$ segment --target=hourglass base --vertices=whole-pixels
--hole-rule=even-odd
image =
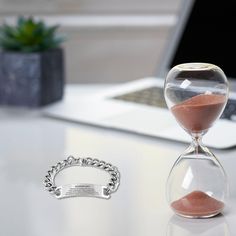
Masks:
[[[221,210],[217,212],[212,213],[207,215],[198,215],[200,216],[192,215],[187,215],[180,212],[177,212],[177,211],[173,209],[173,210],[175,213],[177,215],[181,217],[192,219],[204,219],[214,217],[220,214],[221,212]]]

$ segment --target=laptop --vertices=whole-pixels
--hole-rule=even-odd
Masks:
[[[226,75],[230,83],[230,92],[229,99],[224,112],[221,117],[204,137],[204,143],[211,148],[224,149],[236,147],[236,65],[233,58],[236,56],[236,39],[234,32],[236,17],[233,10],[236,9],[236,3],[232,0],[224,1],[202,0],[184,0],[181,5],[178,18],[177,23],[166,45],[160,65],[156,76],[151,78],[144,78],[118,85],[112,88],[83,98],[79,97],[69,104],[64,102],[52,105],[44,109],[44,115],[51,117],[76,122],[78,122],[144,135],[187,143],[190,143],[190,137],[178,126],[176,121],[167,108],[165,102],[163,92],[164,79],[169,70],[175,65],[187,62],[206,62],[215,64],[222,68]]]

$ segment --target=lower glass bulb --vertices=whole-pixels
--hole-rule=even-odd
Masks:
[[[213,154],[205,147],[191,145],[177,160],[172,168],[167,181],[166,192],[168,202],[175,213],[181,216],[192,218],[206,218],[214,216],[220,213],[224,208],[228,190],[227,178],[222,166]]]

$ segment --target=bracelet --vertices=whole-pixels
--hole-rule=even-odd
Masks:
[[[120,174],[117,168],[109,163],[88,157],[89,158],[74,158],[73,156],[69,156],[67,159],[57,163],[54,167],[53,165],[45,177],[44,183],[46,190],[50,192],[54,196],[58,199],[73,197],[94,197],[98,198],[109,199],[111,194],[115,192],[118,188],[120,181]],[[103,170],[109,173],[111,177],[109,183],[105,186],[106,185],[86,184],[73,184],[65,185],[57,187],[55,184],[55,178],[59,172],[67,168],[72,166],[91,167]]]

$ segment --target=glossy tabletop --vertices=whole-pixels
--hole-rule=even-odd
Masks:
[[[190,220],[175,216],[165,200],[165,185],[170,169],[180,153],[186,148],[186,144],[151,138],[115,131],[52,119],[43,116],[39,110],[33,110],[9,108],[0,108],[0,190],[1,194],[0,209],[0,235],[7,236],[75,236],[79,235],[88,236],[100,235],[105,236],[127,235],[132,236],[154,235],[163,236],[183,236],[196,235],[221,236],[236,235],[236,173],[235,169],[236,163],[236,149],[226,150],[212,150],[219,159],[228,174],[230,186],[230,196],[223,214],[215,218],[200,220]],[[93,198],[74,198],[57,200],[44,189],[43,181],[48,169],[59,161],[70,155],[77,157],[93,157],[109,162],[118,167],[121,174],[121,181],[118,191],[113,194],[109,200]],[[57,181],[58,185],[63,184],[82,182],[97,183],[107,183],[109,176],[104,172],[93,168],[73,167],[58,175]],[[79,91],[90,90],[85,86],[78,86],[71,88]]]

